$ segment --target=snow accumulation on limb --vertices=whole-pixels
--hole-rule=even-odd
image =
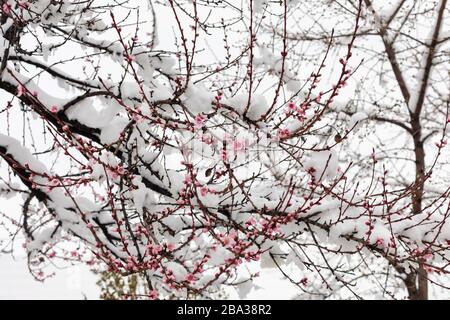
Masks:
[[[93,203],[86,199],[73,199],[64,194],[62,191],[54,188],[61,182],[50,176],[47,169],[44,164],[34,157],[27,148],[23,147],[20,142],[10,137],[0,134],[0,156],[7,161],[10,166],[20,179],[29,189],[31,194],[44,204],[55,217],[57,224],[49,227],[42,231],[37,235],[32,232],[27,235],[31,241],[27,247],[30,252],[34,250],[41,250],[44,244],[59,240],[60,234],[59,228],[76,236],[81,238],[88,243],[95,244],[95,240],[88,227],[89,224],[93,224],[102,229],[105,233],[101,236],[105,242],[112,241],[118,238],[109,234],[105,224],[107,225],[109,221],[99,221],[98,212],[100,208]],[[78,202],[81,201],[82,205]]]

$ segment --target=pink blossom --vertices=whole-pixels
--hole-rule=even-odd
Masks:
[[[233,143],[233,150],[236,155],[239,151],[244,151],[246,148],[248,144],[249,143],[245,140],[239,141],[241,140],[234,140]]]
[[[125,57],[125,59],[129,62],[135,61],[136,59],[136,57],[135,56],[130,54],[126,54]]]
[[[300,281],[300,282],[303,286],[307,286],[308,282],[308,278],[307,277],[303,277]]]
[[[205,186],[204,186],[200,188],[200,192],[203,197],[205,197],[208,193],[209,191],[207,187]]]
[[[195,281],[195,277],[194,275],[190,273],[191,274],[189,274],[185,277],[185,281],[189,283],[193,283]]]
[[[59,180],[55,178],[53,179],[49,182],[49,185],[54,187],[59,185]]]
[[[256,221],[255,218],[252,217],[248,219],[246,223],[246,225],[251,226],[252,226],[256,225]]]
[[[132,117],[134,121],[136,121],[138,123],[142,123],[144,119],[144,118],[141,114],[137,113],[133,113]]]
[[[197,129],[199,129],[203,127],[205,122],[206,118],[203,114],[198,114],[195,118],[195,123],[194,127]]]
[[[22,1],[20,2],[19,3],[19,8],[20,6],[23,10],[24,9],[28,8],[28,3],[26,1]]]
[[[4,3],[2,7],[2,11],[7,15],[9,14],[11,10],[11,6],[7,3]]]
[[[384,239],[379,237],[376,239],[376,240],[375,244],[380,247],[384,246]]]
[[[223,243],[226,247],[228,245],[232,246],[233,245],[235,241],[234,240],[234,235],[228,234],[229,235],[224,235],[221,239]]]
[[[223,93],[222,92],[218,92],[217,96],[215,98],[217,102],[218,100],[218,102],[222,99]]]
[[[433,257],[433,253],[429,252],[428,252],[423,255],[423,259],[427,261],[432,259]]]
[[[149,298],[153,300],[154,300],[158,299],[159,294],[158,293],[156,290],[153,290],[149,292]]]
[[[26,89],[23,85],[19,84],[17,87],[17,96],[20,97],[26,93]]]
[[[192,184],[193,180],[192,182],[192,178],[191,175],[187,174],[189,175],[186,175],[183,182],[184,184],[188,185]]]
[[[151,254],[155,256],[159,254],[162,250],[162,246],[160,245],[156,245],[158,246],[151,246],[150,250]]]
[[[435,144],[438,148],[442,148],[446,146],[447,144],[447,140],[444,139],[439,142],[435,143]]]
[[[224,149],[222,149],[221,152],[221,157],[222,161],[226,161],[228,158],[228,154],[226,150]]]
[[[118,166],[117,168],[117,172],[119,175],[123,175],[125,172],[125,170],[123,166]]]
[[[433,267],[425,266],[425,269],[427,273],[434,273],[435,271],[435,269]]]
[[[278,138],[283,139],[288,138],[290,137],[290,133],[289,129],[285,128],[283,129],[279,128],[277,134]]]
[[[109,173],[112,179],[116,179],[120,176],[119,175],[116,171],[110,170],[108,170]]]

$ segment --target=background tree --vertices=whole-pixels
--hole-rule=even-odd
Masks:
[[[355,168],[359,170],[358,181],[373,179],[366,173],[371,170],[365,160],[372,151],[379,165],[373,168],[379,177],[383,176],[386,190],[399,196],[391,203],[387,218],[393,221],[409,221],[393,231],[400,233],[401,244],[409,256],[415,256],[417,263],[412,269],[395,268],[402,275],[410,299],[427,299],[429,282],[447,288],[445,277],[448,258],[445,244],[437,244],[435,240],[441,236],[445,239],[449,237],[446,221],[448,214],[448,153],[442,148],[446,145],[449,100],[448,27],[449,6],[447,1],[366,1],[364,3],[364,12],[357,38],[354,52],[357,57],[364,60],[353,80],[352,88],[355,93],[351,98],[342,100],[329,114],[336,119],[335,126],[343,131],[358,119],[366,129],[359,129],[358,136],[344,142],[345,155],[353,160]],[[328,19],[340,20],[335,29],[335,48],[343,44],[352,31],[345,23],[354,16],[354,11],[358,4],[356,1],[323,1],[321,5],[328,6],[326,11],[312,10],[311,3],[305,2],[300,10],[308,13],[308,19],[304,19],[289,30],[289,38],[293,47],[298,43],[316,46],[329,40],[328,32],[331,26],[327,23]],[[400,204],[404,207],[397,213],[390,216],[391,209]],[[404,261],[399,256],[396,260]]]

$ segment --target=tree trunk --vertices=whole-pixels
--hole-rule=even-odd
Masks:
[[[411,124],[413,135],[415,158],[416,171],[415,186],[412,195],[412,215],[419,215],[422,211],[422,205],[425,177],[425,154],[422,137],[419,115],[417,115],[412,119]],[[418,257],[419,261],[418,262],[419,266],[418,269],[412,272],[405,281],[408,290],[409,300],[428,300],[428,279],[427,272],[422,262],[422,258]]]

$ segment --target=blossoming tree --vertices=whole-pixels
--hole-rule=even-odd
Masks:
[[[446,38],[440,33],[447,2],[437,0],[435,10],[410,8],[401,0],[393,12],[380,18],[370,1],[349,1],[344,22],[332,7],[325,13],[335,17],[342,34],[328,30],[313,16],[324,11],[306,8],[317,1],[206,1],[108,1],[1,0],[0,66],[1,112],[0,154],[2,161],[0,194],[21,202],[20,216],[2,209],[2,231],[9,235],[4,247],[11,246],[18,234],[24,235],[30,270],[37,279],[46,279],[49,264],[72,261],[108,267],[108,271],[125,276],[140,275],[142,291],[132,291],[141,298],[214,297],[220,287],[234,287],[244,297],[252,288],[261,268],[275,268],[299,290],[298,298],[378,297],[426,299],[428,281],[444,286],[448,260],[449,207],[444,158],[448,99],[443,92],[448,87],[430,81],[433,66],[446,60],[436,51]],[[372,48],[362,38],[377,33],[385,45],[383,53],[376,53],[377,65],[383,65],[385,52],[398,86],[384,95],[365,91],[364,69],[387,78],[383,71],[371,69],[361,55]],[[414,142],[415,159],[401,143],[394,154],[387,147],[397,148],[398,140],[389,146],[373,139],[368,154],[353,146],[363,138],[361,126],[368,119],[384,124],[375,130],[378,138],[394,125],[408,133]],[[422,41],[424,52],[408,43],[408,33],[390,31],[388,24],[414,25],[409,16],[436,15],[430,42]],[[417,91],[409,87],[402,73],[396,51],[415,50],[411,56],[401,57],[410,64],[422,54]],[[424,141],[438,137],[437,143],[425,163]],[[424,184],[435,176],[441,186],[429,191]],[[427,128],[422,129],[421,114],[427,104]],[[353,96],[352,81],[362,84]],[[358,103],[342,104],[348,95]],[[426,273],[433,273],[437,279],[432,281]],[[411,175],[411,160],[417,170]],[[403,45],[393,46],[398,37]],[[394,108],[407,108],[404,114]],[[398,100],[398,89],[405,101]]]

